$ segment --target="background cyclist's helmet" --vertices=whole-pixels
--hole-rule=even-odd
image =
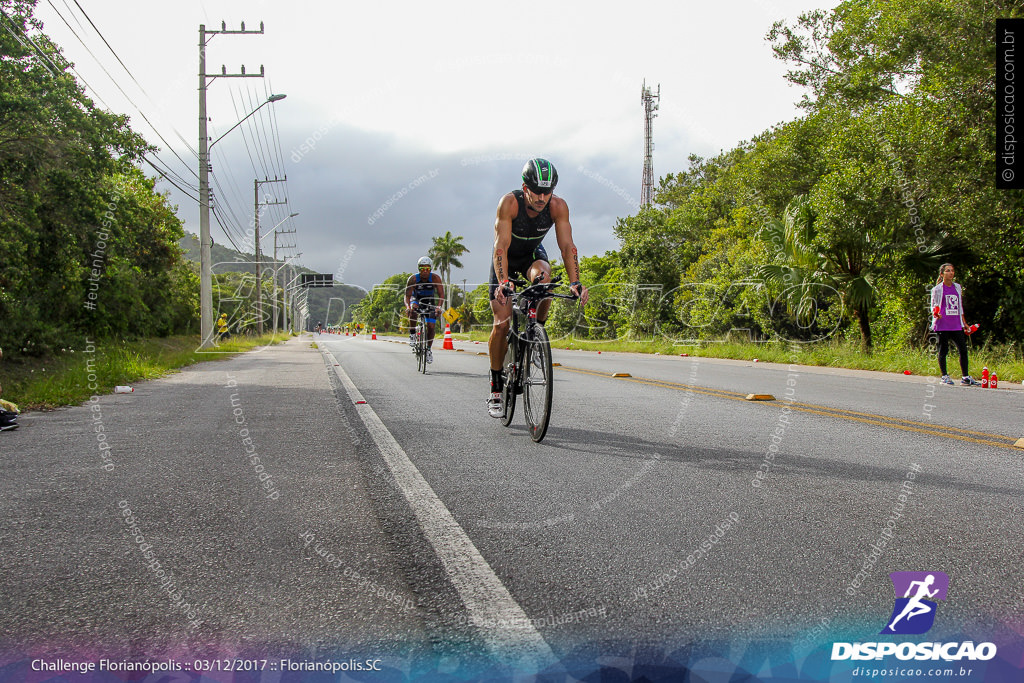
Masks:
[[[424,256],[419,259],[418,263],[418,267],[424,267],[430,268],[432,265],[431,258]]]
[[[532,192],[542,194],[551,193],[557,184],[558,176],[556,169],[550,161],[542,158],[535,158],[528,161],[523,168],[522,177],[523,181]]]

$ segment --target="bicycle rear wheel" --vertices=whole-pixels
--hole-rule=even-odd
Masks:
[[[550,346],[546,332],[540,324],[533,324],[526,342],[526,350],[523,371],[524,410],[531,437],[536,442],[540,442],[545,436],[549,422],[553,390],[552,364]]]
[[[509,426],[514,416],[517,393],[515,389],[515,383],[516,377],[515,366],[516,350],[517,341],[510,336],[508,342],[508,348],[503,366],[504,380],[502,391],[503,414],[501,420],[503,426]]]
[[[425,375],[426,369],[426,342],[424,330],[420,327],[417,330],[416,348],[417,366],[417,370]]]

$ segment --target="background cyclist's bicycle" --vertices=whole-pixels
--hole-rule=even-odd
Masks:
[[[417,314],[417,321],[414,338],[411,342],[417,361],[417,370],[425,375],[428,362],[428,356],[430,352],[428,335],[429,331],[427,319],[428,315],[440,315],[441,308],[434,306],[420,303],[414,300],[410,303]]]

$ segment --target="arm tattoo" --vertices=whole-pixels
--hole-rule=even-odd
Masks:
[[[505,281],[503,260],[502,256],[504,251],[500,248],[495,250],[496,271],[496,275],[499,282]]]
[[[576,279],[577,281],[581,279],[581,275],[577,250],[574,246],[572,250],[573,255],[574,263],[576,271]]]

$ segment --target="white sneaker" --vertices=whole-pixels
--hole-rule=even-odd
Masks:
[[[431,349],[427,349],[426,354],[426,362],[428,363],[432,363],[433,361],[432,351]]]
[[[954,383],[950,376],[946,375],[943,375],[941,379],[941,383],[949,385],[953,385]]]
[[[501,418],[503,413],[501,394],[497,392],[492,392],[489,399],[487,401],[488,412],[491,417],[497,418]]]

